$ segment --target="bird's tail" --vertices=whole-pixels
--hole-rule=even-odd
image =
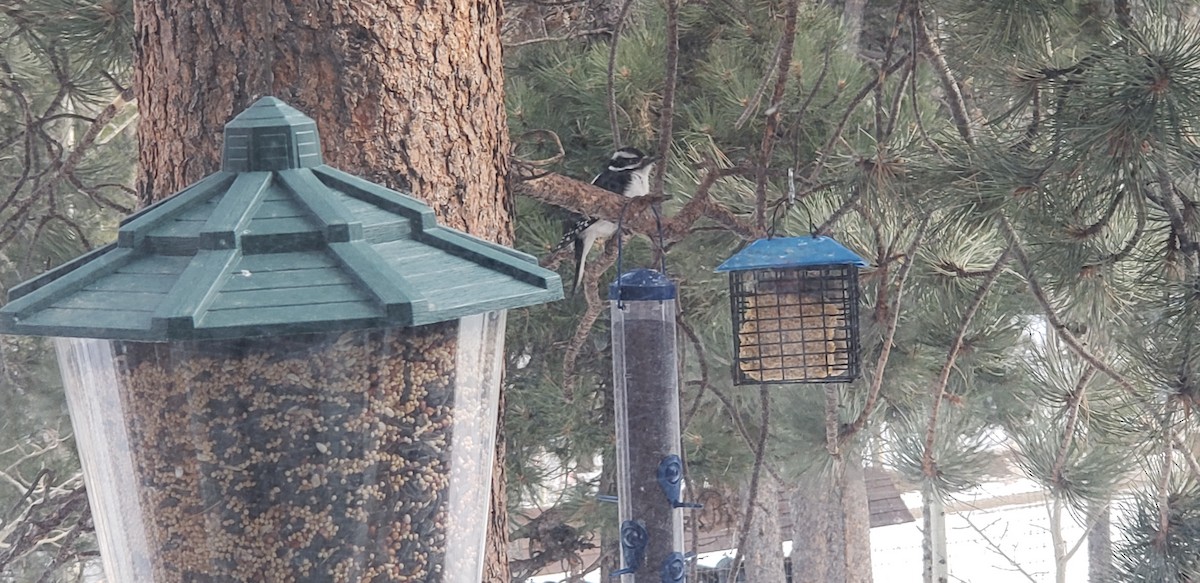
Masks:
[[[574,247],[575,255],[576,272],[572,289],[570,294],[574,296],[581,284],[584,276],[588,250],[588,246],[584,240],[576,239]]]

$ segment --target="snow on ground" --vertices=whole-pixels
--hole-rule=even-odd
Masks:
[[[951,583],[1051,583],[1055,581],[1054,558],[1050,532],[1049,508],[1039,496],[1040,488],[1031,481],[1021,479],[990,483],[957,496],[947,509],[965,509],[947,514],[947,543]],[[876,581],[891,583],[922,583],[922,563],[920,505],[920,493],[907,493],[903,497],[917,518],[916,522],[871,529],[872,567]],[[1078,549],[1067,565],[1066,583],[1087,583],[1087,551],[1083,528],[1070,513],[1063,512],[1063,537],[1069,550],[1079,542]],[[716,567],[722,559],[733,555],[732,551],[702,554],[698,559],[703,566]],[[1024,503],[987,508],[989,501],[1026,494]],[[529,583],[557,583],[563,580],[560,575],[531,578]],[[599,583],[599,573],[592,573],[585,579],[590,583]],[[791,542],[784,543],[785,553],[790,553]]]

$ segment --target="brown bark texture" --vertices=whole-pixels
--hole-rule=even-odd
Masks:
[[[867,583],[873,582],[870,549],[868,501],[861,458],[846,451],[843,458],[833,462],[833,475],[805,477],[795,488],[791,496],[793,522],[792,581]]]
[[[757,583],[786,583],[785,565],[785,559],[782,546],[783,538],[780,522],[779,502],[781,494],[781,486],[771,475],[763,475],[759,482],[748,538],[743,550],[745,579]],[[749,483],[743,486],[743,497],[749,497]]]
[[[137,40],[140,162],[138,190],[142,205],[158,200],[219,169],[223,125],[262,95],[275,95],[317,121],[325,163],[389,187],[408,190],[435,210],[440,223],[501,243],[512,243],[511,197],[506,186],[508,144],[503,95],[499,1],[443,0],[261,0],[137,0],[134,4]],[[507,583],[507,538],[503,490],[494,491],[484,580]],[[494,488],[503,488],[503,479],[496,478]]]
[[[140,157],[139,192],[144,203],[161,198],[218,169],[222,129],[227,121],[262,95],[274,95],[317,120],[326,164],[391,187],[405,188],[434,208],[441,223],[504,243],[511,242],[510,199],[505,187],[508,144],[503,99],[503,75],[499,29],[500,1],[304,0],[247,2],[227,0],[141,0],[136,2]]]

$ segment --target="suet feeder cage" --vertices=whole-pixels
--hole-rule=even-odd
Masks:
[[[859,299],[858,268],[868,265],[862,258],[827,236],[758,239],[719,266],[717,272],[729,272],[734,352],[734,377],[737,384],[771,384],[848,382],[860,377],[858,314]]]
[[[538,267],[530,257],[437,224],[432,210],[418,200],[323,165],[315,122],[275,98],[264,98],[226,124],[222,169],[122,222],[117,241],[14,288],[0,314],[0,333],[58,337],[56,346],[108,580],[122,582],[479,582],[487,520],[506,310],[562,298],[559,276]]]

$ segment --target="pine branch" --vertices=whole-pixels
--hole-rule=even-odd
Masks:
[[[1109,223],[1114,216],[1125,196],[1125,190],[1118,190],[1110,200],[1107,208],[1100,218],[1095,222],[1089,226],[1078,229],[1071,229],[1070,233],[1074,238],[1085,239],[1093,237],[1101,232]]]
[[[564,352],[563,363],[563,394],[566,401],[571,403],[577,379],[575,368],[578,357],[591,332],[593,327],[605,308],[605,302],[600,299],[598,293],[599,279],[617,260],[619,245],[615,237],[606,242],[604,251],[599,258],[585,267],[582,285],[587,308],[580,316],[575,331]]]
[[[931,388],[932,398],[931,408],[924,441],[924,451],[922,457],[922,471],[927,478],[932,479],[937,477],[936,463],[934,459],[934,446],[937,424],[941,405],[944,398],[950,375],[957,357],[962,348],[966,334],[973,319],[989,293],[991,288],[1010,259],[1014,247],[1010,245],[998,258],[978,289],[963,315],[961,323],[937,379]]]
[[[829,158],[833,154],[835,145],[842,139],[847,124],[853,113],[866,97],[871,94],[875,87],[879,82],[880,77],[877,76],[863,86],[857,94],[852,97],[838,123],[825,142],[812,169],[804,181],[807,185],[817,183],[820,173],[826,168]],[[904,56],[884,68],[886,75],[894,72],[906,63],[909,55]]]
[[[795,44],[796,26],[800,0],[792,0],[788,3],[784,19],[784,29],[781,36],[783,41],[777,68],[777,77],[771,101],[766,112],[767,119],[761,142],[755,187],[755,228],[760,235],[767,233],[766,191],[768,170],[775,145],[778,140],[777,131],[783,99],[791,66],[793,49]]]
[[[741,415],[732,401],[722,392],[714,386],[710,386],[709,389],[712,394],[717,397],[730,417],[739,433],[751,451],[755,451],[755,445],[757,440],[751,436],[747,428],[741,419]],[[776,480],[782,482],[781,477],[773,467],[767,464],[766,471]]]
[[[52,581],[57,570],[73,557],[73,547],[80,535],[93,530],[90,507],[86,506],[81,512],[81,516],[61,540],[57,542],[59,549],[49,564],[44,568],[42,573],[35,583],[48,583]]]
[[[736,234],[746,240],[754,239],[757,235],[751,226],[735,215],[728,209],[718,204],[711,201],[705,201],[703,208],[705,216],[719,224],[727,230]],[[678,226],[673,224],[672,227]]]
[[[658,150],[659,161],[653,171],[650,194],[660,196],[664,195],[664,184],[665,172],[669,162],[673,140],[673,126],[678,72],[679,50],[678,42],[679,34],[678,12],[679,0],[666,0],[666,33],[667,39],[664,87],[661,99],[659,139]]]
[[[912,106],[913,116],[918,132],[923,142],[944,161],[949,162],[949,157],[941,146],[930,137],[924,125],[921,113],[916,72],[918,53],[915,49],[910,55],[911,64],[909,69],[913,72],[909,77],[910,102]],[[911,39],[914,47],[919,45],[917,40],[919,36],[915,26],[911,32]]]
[[[549,42],[559,42],[583,37],[587,37],[610,33],[610,29],[590,29],[586,30],[571,31],[571,33],[557,36],[549,36],[503,43],[504,48],[514,48]],[[572,3],[578,2],[582,0],[572,0]]]
[[[22,523],[11,529],[6,529],[9,534],[4,540],[0,540],[0,568],[36,550],[44,539],[52,532],[65,528],[74,515],[76,524],[88,511],[88,503],[84,486],[79,486],[63,494],[52,498],[48,496],[42,502],[32,505],[22,519]],[[47,510],[46,515],[39,515],[37,511],[43,509]]]
[[[1113,3],[1117,21],[1120,28],[1124,31],[1128,32],[1132,27],[1133,22],[1131,5],[1129,0],[1114,0]]]
[[[1185,205],[1189,202],[1175,186],[1174,181],[1167,169],[1163,153],[1159,152],[1157,156],[1159,164],[1156,178],[1161,192],[1161,200],[1153,199],[1168,216],[1172,234],[1178,242],[1179,249],[1196,259],[1197,269],[1200,270],[1200,244],[1193,240],[1187,225],[1187,221],[1175,203],[1176,197]]]
[[[859,208],[858,202],[861,197],[861,193],[858,188],[854,188],[852,194],[820,225],[813,229],[813,235],[828,235],[833,226],[839,222],[850,210]]]
[[[606,86],[607,98],[606,103],[614,146],[614,150],[622,146],[620,127],[618,120],[619,107],[616,100],[615,81],[616,62],[620,37],[633,2],[633,0],[624,0],[618,18],[614,24],[610,41],[610,49],[608,58]]]
[[[1128,257],[1134,250],[1145,234],[1145,229],[1147,222],[1145,203],[1140,199],[1135,198],[1136,227],[1121,249],[1110,255],[1085,266],[1084,269],[1099,267],[1107,265],[1111,266]]]
[[[1026,154],[1030,152],[1034,141],[1040,131],[1042,118],[1041,103],[1041,91],[1038,85],[1032,86],[1032,93],[1030,103],[1030,120],[1020,141],[1013,148],[1014,151]]]
[[[115,201],[100,193],[97,189],[104,186],[116,186],[114,185],[98,185],[91,187],[83,184],[76,175],[72,173],[66,176],[67,182],[79,192],[85,196],[100,208],[113,210],[119,213],[123,216],[132,213],[133,209]],[[126,187],[124,189],[131,195],[136,193]]]
[[[840,457],[840,443],[839,434],[840,430],[838,416],[839,397],[837,384],[830,383],[823,388],[825,409],[824,416],[826,449],[830,456],[836,458]]]
[[[939,80],[945,94],[947,105],[960,135],[968,146],[975,146],[974,132],[966,103],[952,70],[949,66],[939,46],[932,37],[919,2],[914,1],[914,26],[923,50],[931,62],[935,74]]]
[[[896,126],[905,85],[908,76],[913,74],[915,70],[915,60],[912,65],[903,71],[890,107],[888,111],[887,126],[878,138],[878,142],[882,143],[891,136]],[[907,9],[908,0],[901,0],[898,4],[895,16],[885,46],[883,63],[890,62],[900,33]],[[880,79],[881,88],[887,79]]]
[[[717,169],[710,164],[703,175],[694,195],[668,222],[664,229],[664,238],[669,242],[675,242],[681,240],[691,229],[692,225],[706,214],[707,207],[713,204],[709,196],[712,187],[718,179],[731,175],[736,171],[732,169]]]
[[[625,228],[648,236],[657,234],[657,228],[653,215],[647,211],[651,203],[660,202],[661,198],[648,196],[630,199],[587,183],[555,173],[541,171],[530,165],[517,160],[510,160],[511,174],[518,180],[509,186],[515,194],[527,196],[536,200],[586,216],[610,220],[615,223],[620,220]]]
[[[1099,522],[1099,515],[1093,512],[1092,515],[1088,517],[1088,520],[1083,532],[1071,548],[1065,553],[1065,559],[1069,561],[1077,552],[1081,548],[1083,544],[1087,542],[1089,533],[1096,528]]]
[[[826,78],[830,68],[832,57],[832,48],[826,48],[822,54],[822,68],[815,81],[811,90],[798,110],[792,116],[792,127],[795,128],[804,120],[809,109],[823,83]]]
[[[518,160],[511,160],[512,174],[517,181],[510,186],[514,194],[527,196],[538,201],[592,217],[621,222],[625,228],[657,240],[659,224],[649,210],[651,205],[662,201],[661,197],[648,196],[630,199],[586,183],[556,173],[542,172],[531,166]],[[689,233],[693,224],[702,217],[707,217],[745,239],[755,238],[753,227],[709,197],[708,192],[719,178],[741,173],[741,168],[710,169],[702,179],[697,191],[676,215],[662,222],[663,240],[669,244],[680,240]],[[627,203],[629,208],[621,215]]]
[[[691,382],[698,386],[697,394],[682,420],[681,427],[681,432],[686,432],[687,428],[698,410],[703,396],[710,386],[709,370],[707,352],[698,336],[680,312],[676,318],[677,325],[684,333],[693,347],[697,354],[698,365],[700,374],[700,380]]]
[[[873,412],[881,392],[884,375],[893,347],[901,310],[901,303],[913,262],[909,260],[902,264],[896,279],[896,290],[891,306],[891,319],[888,323],[880,355],[877,360],[867,400],[855,420],[844,429],[840,439],[844,443],[864,428]],[[907,257],[913,257],[923,240],[929,221],[927,216],[918,227],[915,237],[906,250]]]
[[[1089,365],[1080,376],[1068,400],[1067,407],[1067,418],[1064,428],[1063,439],[1060,445],[1051,473],[1051,482],[1057,486],[1062,486],[1065,481],[1063,474],[1071,444],[1074,442],[1074,435],[1077,424],[1079,409],[1086,390],[1086,385],[1094,377],[1096,369]]]
[[[32,168],[32,157],[35,146],[33,130],[34,124],[34,117],[30,103],[23,90],[16,80],[16,76],[11,66],[4,57],[0,54],[0,86],[9,90],[15,99],[23,117],[23,124],[26,129],[25,134],[25,144],[23,150],[23,159],[20,175],[11,188],[7,197],[0,205],[0,213],[6,212],[23,188]],[[22,213],[15,213],[7,218],[10,224],[16,222]]]
[[[1048,324],[1074,353],[1090,365],[1110,378],[1132,397],[1135,404],[1141,409],[1142,421],[1152,427],[1146,420],[1154,420],[1157,415],[1148,404],[1142,401],[1136,387],[1123,375],[1090,351],[1063,322],[1050,302],[1038,279],[1031,261],[1021,245],[1020,240],[1007,217],[1001,217],[998,222],[1002,233],[1009,244],[1026,280],[1028,287],[1041,308]],[[1200,478],[1200,463],[1178,434],[1172,430],[1170,434],[1170,444],[1183,455],[1188,468],[1195,477]]]
[[[1157,485],[1157,490],[1159,517],[1159,527],[1153,541],[1156,546],[1165,552],[1165,545],[1170,529],[1170,476],[1172,468],[1172,447],[1170,438],[1165,438],[1163,442],[1162,456],[1163,460],[1162,475]],[[1165,436],[1175,436],[1168,423],[1173,411],[1174,402],[1169,400],[1162,418],[1162,430]]]
[[[758,108],[762,98],[770,81],[778,67],[787,43],[787,38],[781,37],[777,43],[770,65],[763,75],[739,117],[735,120],[733,128],[737,129],[741,129],[744,125],[753,115]]]
[[[45,173],[47,175],[28,196],[25,202],[17,208],[17,216],[26,213],[34,201],[42,200],[71,175],[87,153],[91,149],[100,133],[133,96],[132,88],[118,96],[96,116],[93,122],[68,155],[60,161],[49,167]],[[20,233],[21,222],[10,219],[7,224],[0,228],[0,233],[9,232],[0,238],[0,247],[4,247]],[[0,206],[0,212],[6,210],[7,205],[11,203],[23,181],[20,180],[4,206]],[[27,176],[29,164],[28,159],[22,173],[23,177]],[[29,157],[29,145],[25,155]]]
[[[883,140],[889,139],[893,134],[898,123],[908,78],[914,71],[911,66],[902,69],[892,101],[888,111],[887,117],[888,123],[883,135]]]

